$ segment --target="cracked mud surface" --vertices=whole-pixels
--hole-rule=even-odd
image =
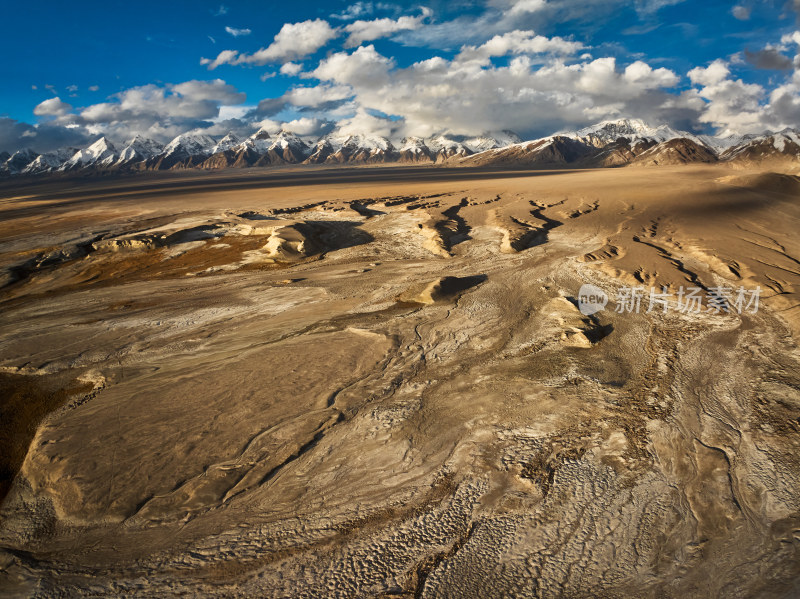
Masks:
[[[226,174],[225,181],[171,178],[160,192],[158,177],[138,190],[133,181],[81,182],[69,191],[47,187],[0,188],[0,376],[5,487],[0,516],[0,592],[5,596],[414,597],[794,597],[800,594],[800,310],[796,287],[800,282],[800,184],[794,177],[708,167],[477,176],[405,183],[399,168],[391,178],[339,184],[251,181]],[[763,288],[759,313],[614,312],[615,290],[628,285]],[[613,299],[605,311],[587,318],[574,306],[579,287],[587,282],[605,289]]]

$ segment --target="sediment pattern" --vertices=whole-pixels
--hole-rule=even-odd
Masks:
[[[796,286],[800,283],[797,188],[778,175],[722,175],[719,170],[665,170],[658,176],[636,170],[415,185],[394,182],[380,188],[259,189],[252,195],[121,203],[100,197],[90,205],[54,204],[47,223],[12,199],[13,216],[0,230],[1,384],[8,395],[41,409],[19,415],[0,440],[21,457],[2,465],[12,478],[0,514],[0,588],[6,596],[413,597],[791,597],[800,592],[800,368]],[[615,292],[627,285],[763,288],[759,312],[614,311]],[[587,282],[609,291],[608,309],[587,317],[577,309],[577,290]]]

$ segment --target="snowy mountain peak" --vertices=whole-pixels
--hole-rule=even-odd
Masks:
[[[578,135],[588,135],[592,133],[625,134],[649,135],[657,129],[640,119],[622,118],[624,119],[609,120],[603,121],[576,131]]]
[[[499,132],[488,132],[476,137],[465,140],[464,144],[474,152],[480,152],[492,149],[501,148],[521,142],[521,138],[513,132],[508,130],[504,130]]]
[[[140,135],[137,135],[127,143],[125,147],[120,153],[117,164],[122,165],[146,160],[156,156],[161,153],[164,149],[163,145],[151,139],[146,138]]]
[[[296,140],[302,141],[298,135],[293,132],[285,130],[282,130],[277,134],[276,139]]]
[[[745,136],[739,135],[730,135],[723,137],[704,135],[697,135],[698,139],[708,147],[719,153],[728,149],[746,142],[757,137],[750,135]]]
[[[788,128],[780,132],[756,136],[752,135],[748,136],[739,143],[730,147],[721,154],[724,159],[742,159],[748,161],[758,161],[770,157],[789,159],[800,159],[800,131]]]
[[[189,155],[208,155],[216,144],[215,139],[205,134],[195,133],[187,133],[176,136],[164,149],[164,153],[168,155],[180,152]]]
[[[24,148],[19,150],[18,150],[11,154],[8,160],[14,159],[15,157],[19,159],[30,157],[32,159],[39,155],[33,150],[29,148]]]
[[[163,151],[164,147],[163,145],[154,140],[137,135],[127,143],[126,148],[132,148],[143,154],[150,154],[154,155]]]
[[[117,158],[116,150],[111,142],[104,137],[101,137],[85,149],[79,150],[57,170],[64,171],[72,170],[89,166],[107,167],[111,165]]]
[[[434,161],[441,162],[454,157],[464,158],[474,153],[472,150],[464,144],[444,134],[441,134],[426,140],[426,144],[431,151]]]
[[[13,153],[0,167],[0,171],[12,175],[21,173],[26,166],[32,161],[38,157],[38,153],[33,150],[28,148],[24,148]]]
[[[441,134],[427,140],[427,144],[433,151],[450,150],[458,152],[463,151],[466,153],[470,153],[469,149],[464,144],[449,137],[443,134]]]
[[[254,140],[266,140],[271,138],[270,134],[265,127],[261,127],[259,130],[249,137],[249,139]]]
[[[625,118],[616,120],[606,121],[572,132],[557,134],[551,137],[564,137],[579,141],[598,148],[602,148],[623,139],[627,140],[633,145],[667,142],[676,139],[687,139],[702,146],[714,149],[713,145],[699,136],[683,131],[676,130],[667,125],[653,126],[640,119]]]
[[[241,141],[233,132],[229,132],[218,142],[210,149],[210,153],[214,154],[218,152],[225,151],[233,148],[241,143]]]
[[[116,150],[113,144],[105,137],[101,137],[87,148],[85,151],[88,155],[98,157],[110,153],[115,154]]]
[[[56,170],[76,153],[78,149],[72,148],[63,148],[52,152],[46,153],[38,156],[25,167],[21,172],[23,174],[39,174]]]
[[[87,148],[86,147],[86,151],[93,155],[98,156],[107,152],[115,152],[117,151],[113,144],[105,137],[102,137],[99,139]]]
[[[403,138],[398,149],[401,152],[405,152],[422,153],[428,151],[428,148],[423,138],[414,136]]]
[[[797,131],[789,128],[788,128],[772,136],[773,140],[773,147],[780,152],[784,152],[788,143],[791,143],[800,146],[800,138]]]
[[[564,136],[582,139],[595,139],[602,142],[613,142],[620,138],[639,139],[647,138],[659,141],[665,141],[681,137],[694,137],[690,134],[676,131],[666,125],[654,127],[640,119],[623,118],[618,120],[606,121],[581,129],[575,132]]]
[[[340,142],[342,147],[355,148],[374,152],[379,151],[391,151],[394,147],[387,138],[380,136],[369,134],[353,134],[349,135],[341,135],[334,137],[335,140]]]
[[[294,133],[289,131],[281,130],[275,138],[272,147],[277,147],[284,148],[288,147],[300,149],[304,151],[308,149],[308,145],[298,136]]]
[[[235,145],[235,144],[240,142],[239,138],[232,132],[230,130],[222,139],[219,143],[221,144],[224,143],[231,143]]]

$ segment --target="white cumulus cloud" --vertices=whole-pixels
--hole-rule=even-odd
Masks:
[[[392,60],[378,53],[372,45],[360,47],[350,54],[343,52],[334,54],[321,61],[312,74],[319,79],[333,81],[338,83],[360,85],[371,88],[378,87],[388,82],[388,74],[394,63]]]
[[[295,76],[302,72],[303,67],[301,63],[287,62],[280,67],[279,72],[284,75],[291,76]]]
[[[393,60],[382,55],[371,45],[350,52],[336,53],[323,60],[311,74],[325,84],[350,87],[358,118],[352,123],[372,123],[372,130],[390,128],[398,134],[426,136],[443,131],[459,134],[479,134],[486,131],[508,128],[524,134],[549,132],[623,114],[635,114],[643,118],[658,121],[693,111],[695,115],[703,103],[699,98],[683,97],[668,90],[680,82],[680,77],[668,69],[654,68],[640,60],[620,68],[613,56],[569,64],[557,58],[541,65],[525,54],[516,55],[504,66],[496,66],[487,61],[465,60],[461,54],[451,61],[436,56],[403,68],[397,68]],[[484,52],[489,54],[515,53],[517,46],[508,42],[512,37],[489,45]],[[520,39],[532,41],[536,50],[551,48],[550,44],[524,32]],[[394,120],[381,119],[374,114],[392,115]]]
[[[350,34],[345,43],[346,47],[355,47],[366,41],[372,41],[392,34],[401,31],[418,29],[423,23],[423,20],[433,14],[430,9],[423,7],[421,15],[415,16],[402,16],[397,19],[384,18],[371,20],[358,20],[345,26],[345,31]]]
[[[518,0],[511,6],[509,13],[512,15],[537,12],[543,10],[547,5],[546,0]]]
[[[163,140],[192,129],[206,127],[213,122],[219,122],[221,114],[230,114],[230,109],[226,113],[223,108],[243,104],[247,96],[220,79],[208,81],[193,80],[175,84],[158,85],[150,84],[131,88],[115,94],[109,101],[84,107],[78,114],[65,114],[60,117],[61,121],[84,127],[91,131],[100,131],[117,138],[126,138],[138,133]]]
[[[336,29],[332,28],[328,22],[322,19],[317,19],[294,23],[284,24],[269,46],[261,49],[252,54],[245,54],[230,50],[223,50],[214,60],[205,58],[201,59],[201,64],[208,65],[209,69],[213,69],[223,64],[243,64],[264,65],[270,63],[280,63],[305,57],[317,51],[338,35]]]
[[[701,87],[695,93],[705,100],[706,104],[699,118],[699,122],[711,124],[724,135],[736,133],[759,133],[769,126],[771,120],[768,108],[762,102],[766,95],[765,90],[761,85],[744,83],[741,79],[731,79],[729,65],[719,58],[706,67],[697,67],[688,72],[691,82]]]
[[[34,115],[41,116],[64,116],[72,110],[72,106],[70,104],[63,102],[58,96],[44,101],[37,105],[34,109]]]
[[[356,135],[363,134],[390,137],[393,133],[393,125],[389,120],[372,115],[362,108],[359,108],[353,117],[338,122],[337,133],[343,135]]]
[[[317,85],[319,86],[298,87],[291,89],[284,94],[283,99],[296,106],[307,107],[316,107],[340,101],[349,98],[353,96],[353,90],[349,86],[341,85]]]
[[[706,67],[696,67],[689,71],[688,75],[692,83],[704,86],[713,86],[725,80],[730,73],[727,63],[721,59],[717,59]]]
[[[301,118],[286,122],[282,124],[281,128],[286,131],[294,133],[300,136],[309,136],[318,137],[327,132],[332,128],[332,124],[328,121],[322,120],[317,118],[301,117]]]
[[[480,60],[492,57],[498,57],[513,54],[538,54],[547,53],[567,55],[573,54],[585,48],[582,43],[566,40],[560,37],[549,38],[536,34],[532,31],[515,30],[504,34],[495,36],[480,46],[463,46],[459,58],[463,60],[476,59]]]

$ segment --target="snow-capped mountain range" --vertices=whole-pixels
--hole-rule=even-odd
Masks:
[[[546,168],[623,166],[631,164],[662,165],[727,162],[737,166],[774,161],[800,164],[800,137],[797,131],[788,129],[781,132],[737,137],[717,137],[697,135],[673,129],[666,125],[652,126],[637,118],[602,122],[575,132],[566,132],[539,139],[517,143],[471,155],[460,160],[459,164],[465,166],[485,165]]]
[[[666,125],[653,126],[635,118],[601,122],[574,132],[566,132],[524,142],[514,132],[504,131],[468,138],[440,134],[431,138],[409,137],[393,142],[377,135],[332,133],[317,140],[307,140],[285,130],[273,135],[263,128],[243,140],[231,132],[219,139],[204,134],[190,133],[180,135],[165,145],[138,135],[118,149],[104,136],[85,148],[67,148],[42,155],[28,149],[0,154],[0,176],[31,175],[80,171],[159,170],[193,168],[216,169],[220,168],[300,164],[445,163],[457,166],[484,165],[541,167],[588,166],[620,166],[630,164],[669,164],[727,162],[748,164],[772,160],[800,162],[800,132],[791,129],[762,135],[715,137],[678,131]]]

